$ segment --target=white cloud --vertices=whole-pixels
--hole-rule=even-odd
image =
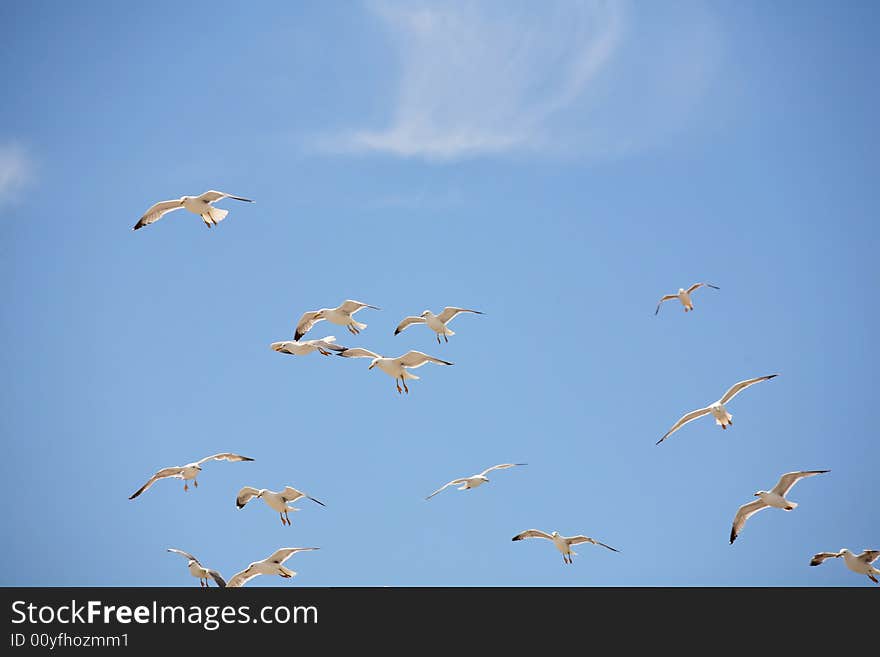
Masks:
[[[31,180],[32,170],[32,164],[24,148],[16,143],[0,145],[0,203],[10,202],[15,199],[18,195]]]

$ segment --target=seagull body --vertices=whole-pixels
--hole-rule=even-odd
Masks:
[[[866,575],[875,583],[880,583],[876,576],[880,575],[880,571],[872,565],[880,556],[880,550],[874,550],[866,549],[860,554],[856,555],[846,548],[843,548],[836,553],[828,552],[824,552],[814,555],[809,566],[817,566],[824,562],[827,558],[836,558],[843,557],[845,565],[852,571],[858,574]]]
[[[208,587],[208,578],[214,579],[218,587],[226,587],[226,582],[218,571],[205,568],[195,557],[188,553],[178,549],[170,548],[166,551],[181,555],[188,559],[188,568],[190,573],[195,577],[199,578],[200,586],[204,587]]]
[[[296,327],[294,340],[298,341],[318,322],[325,320],[337,325],[344,326],[353,334],[357,334],[368,326],[354,320],[352,315],[363,308],[380,310],[380,308],[357,301],[346,300],[336,308],[324,308],[314,311],[306,311],[301,317]]]
[[[236,454],[230,453],[221,453],[206,457],[198,461],[181,466],[175,466],[161,469],[157,472],[139,489],[129,497],[130,500],[137,497],[153,485],[156,481],[166,478],[176,478],[185,480],[184,491],[188,490],[188,481],[192,480],[195,487],[199,487],[196,478],[202,470],[201,464],[211,460],[224,460],[233,462],[242,461],[253,461],[254,459]]]
[[[426,310],[419,316],[409,316],[404,318],[395,330],[394,335],[398,334],[413,324],[426,324],[429,328],[435,332],[438,345],[442,334],[445,341],[448,342],[448,336],[456,335],[447,325],[451,320],[459,314],[464,313],[485,314],[480,311],[473,310],[454,307],[447,307],[436,316],[430,310]]]
[[[619,552],[619,550],[598,541],[592,538],[582,535],[567,537],[561,536],[556,530],[549,534],[540,530],[533,529],[529,529],[513,537],[512,540],[517,541],[530,538],[542,538],[552,541],[557,550],[561,551],[565,563],[572,563],[572,555],[578,554],[571,549],[571,546],[583,543],[588,543],[601,546],[613,551]]]
[[[228,587],[242,587],[247,582],[257,576],[262,575],[277,575],[283,578],[293,578],[297,573],[283,566],[284,562],[297,552],[318,550],[320,548],[314,547],[308,547],[306,548],[282,548],[278,550],[269,557],[261,561],[251,563],[246,569],[236,574],[229,580]]]
[[[678,420],[673,426],[656,444],[659,444],[684,425],[700,417],[710,414],[715,418],[716,424],[725,430],[728,425],[732,425],[732,416],[724,406],[729,402],[740,392],[751,385],[774,378],[779,374],[772,374],[739,382],[731,387],[720,399],[707,407],[690,412]]]
[[[664,302],[668,300],[677,299],[681,302],[685,312],[693,311],[694,307],[690,295],[699,288],[704,286],[714,289],[719,289],[721,288],[708,283],[696,283],[686,290],[680,287],[676,294],[669,294],[662,297],[659,302],[655,311],[655,315],[657,315],[662,304]]]
[[[787,500],[785,497],[794,485],[801,479],[829,472],[831,470],[819,470],[817,471],[796,471],[783,474],[775,486],[769,491],[757,491],[754,495],[757,499],[740,507],[735,516],[730,536],[730,544],[733,544],[748,519],[757,512],[770,507],[782,509],[786,511],[790,511],[797,507],[797,503]]]
[[[325,504],[294,488],[287,486],[281,491],[277,492],[266,489],[256,489],[246,485],[239,492],[236,499],[237,508],[242,509],[252,498],[261,498],[270,508],[279,513],[283,525],[290,525],[289,511],[299,511],[300,509],[288,506],[288,503],[292,503],[301,498],[307,498],[324,507]]]
[[[494,470],[506,469],[517,466],[523,466],[528,464],[522,463],[509,463],[507,464],[501,464],[488,468],[480,473],[469,477],[458,478],[449,482],[429,495],[426,499],[427,500],[451,486],[460,485],[458,490],[470,490],[490,481],[486,475],[490,472]]]
[[[132,229],[137,230],[157,221],[169,212],[180,209],[185,209],[201,217],[206,226],[210,228],[224,219],[229,214],[227,210],[214,207],[212,203],[225,198],[229,198],[245,202],[253,202],[253,200],[213,190],[209,190],[199,196],[184,196],[179,199],[159,202],[148,209]]]
[[[408,395],[407,379],[416,380],[421,378],[411,373],[407,369],[420,367],[429,362],[444,365],[453,365],[453,363],[432,357],[418,351],[410,351],[396,358],[387,358],[365,349],[360,348],[346,349],[338,355],[350,358],[372,358],[371,363],[368,369],[378,368],[395,379],[398,394],[402,392],[401,384]]]
[[[336,338],[333,336],[328,336],[321,339],[298,341],[286,341],[274,342],[269,346],[276,352],[300,356],[309,354],[317,351],[325,356],[329,356],[331,351],[342,352],[347,348],[335,344]]]

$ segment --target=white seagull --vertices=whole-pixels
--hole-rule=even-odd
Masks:
[[[679,419],[673,426],[656,444],[659,444],[687,423],[705,415],[711,414],[715,418],[716,424],[720,425],[722,429],[726,429],[728,425],[732,425],[732,416],[727,410],[724,405],[729,402],[740,392],[751,385],[774,378],[779,374],[772,374],[739,382],[734,385],[717,401],[706,407],[690,412]]]
[[[752,502],[742,505],[738,510],[734,519],[730,536],[730,544],[733,544],[748,519],[756,513],[766,508],[773,507],[790,511],[797,507],[797,503],[788,500],[784,497],[800,479],[830,472],[830,470],[819,470],[815,471],[796,471],[783,474],[771,491],[757,491],[754,496],[760,498]]]
[[[495,470],[506,469],[517,466],[524,466],[528,464],[524,463],[508,463],[496,465],[486,469],[480,473],[472,476],[455,479],[449,482],[429,495],[424,499],[428,500],[448,487],[461,484],[458,490],[467,490],[475,488],[490,481],[486,475],[490,472]]]
[[[331,351],[338,352],[344,351],[346,347],[335,344],[336,338],[333,336],[328,336],[320,339],[299,341],[284,341],[274,342],[269,346],[275,351],[281,353],[300,356],[309,354],[316,351],[325,356],[329,356]]]
[[[394,334],[395,336],[413,324],[426,324],[429,328],[435,332],[438,345],[440,342],[441,334],[446,342],[448,342],[448,337],[456,334],[446,326],[458,314],[464,313],[485,314],[480,311],[454,307],[447,307],[437,315],[434,315],[430,310],[426,310],[419,316],[411,316],[405,317],[395,329]]]
[[[684,312],[692,311],[694,308],[690,295],[699,288],[705,286],[716,290],[721,288],[708,283],[702,282],[693,285],[686,290],[681,287],[676,294],[669,294],[662,297],[659,302],[655,311],[655,315],[657,315],[663,302],[674,299],[679,299],[684,308]]]
[[[224,460],[232,462],[245,461],[253,461],[254,459],[236,454],[230,453],[221,453],[206,457],[198,461],[181,466],[176,466],[164,468],[155,473],[145,484],[129,497],[130,500],[136,498],[153,485],[156,481],[166,478],[176,478],[185,480],[184,491],[188,490],[188,481],[192,480],[195,487],[199,487],[196,478],[202,470],[201,465],[207,461],[216,460]]]
[[[206,226],[210,228],[224,219],[229,214],[227,210],[214,207],[212,203],[225,198],[229,198],[245,202],[252,202],[254,200],[214,190],[210,190],[198,196],[184,196],[178,199],[159,202],[148,209],[131,230],[137,230],[157,221],[169,212],[183,208],[201,217]]]
[[[571,549],[571,546],[583,543],[588,543],[601,546],[613,551],[619,552],[619,550],[598,541],[592,538],[582,535],[567,537],[562,536],[556,531],[549,534],[540,530],[530,529],[520,533],[512,538],[513,541],[517,541],[530,538],[541,538],[550,540],[562,554],[565,563],[572,563],[572,555],[578,554]]]
[[[401,382],[407,395],[409,391],[406,383],[406,379],[416,380],[420,377],[410,373],[408,369],[420,367],[429,362],[448,366],[454,363],[435,358],[418,351],[410,351],[396,358],[387,358],[363,348],[355,348],[342,351],[339,355],[350,358],[371,358],[372,361],[368,369],[376,367],[395,379],[397,390],[401,394]]]
[[[261,498],[272,509],[280,514],[282,525],[291,525],[288,511],[299,511],[299,509],[287,506],[299,499],[306,498],[322,506],[326,506],[324,503],[294,488],[287,486],[281,491],[277,492],[266,489],[256,489],[246,485],[239,492],[236,499],[236,504],[239,509],[243,508],[252,498]]]
[[[865,549],[861,554],[856,555],[846,548],[842,548],[839,552],[835,553],[831,552],[821,552],[814,555],[809,566],[817,566],[824,562],[826,559],[843,557],[845,565],[852,571],[866,576],[871,579],[874,583],[880,583],[875,575],[880,575],[880,571],[872,565],[880,556],[880,550]]]
[[[377,307],[354,300],[347,300],[334,309],[323,308],[315,311],[306,311],[302,316],[296,326],[294,340],[298,341],[318,322],[325,320],[337,325],[344,326],[353,334],[357,334],[368,326],[354,320],[352,315],[363,308],[381,310]]]
[[[277,575],[283,578],[293,578],[297,573],[281,565],[294,554],[301,551],[311,551],[320,549],[315,547],[298,548],[281,548],[267,558],[261,561],[251,563],[247,568],[240,572],[235,574],[229,581],[227,587],[242,587],[247,582],[257,576],[262,575]]]
[[[181,550],[170,547],[167,551],[181,555],[188,559],[188,564],[189,572],[195,577],[199,578],[200,586],[204,587],[208,587],[208,579],[209,577],[215,581],[218,587],[226,587],[226,582],[218,571],[205,568],[193,555]]]

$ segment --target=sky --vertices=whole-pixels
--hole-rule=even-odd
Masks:
[[[284,546],[320,546],[289,561],[296,579],[256,578],[248,586],[873,586],[835,560],[810,569],[813,552],[880,547],[873,386],[878,358],[876,187],[878,166],[877,3],[781,3],[487,2],[0,3],[0,257],[1,495],[6,501],[0,584],[14,586],[198,586],[171,547],[185,550],[228,576]],[[356,315],[369,326],[358,337],[324,321],[309,334],[394,357],[415,348],[455,364],[420,368],[407,396],[366,360],[278,355],[268,344],[291,337],[299,315],[348,298],[381,307]],[[136,233],[129,230],[152,203],[212,189],[253,198],[256,203],[220,202],[230,215],[210,232],[195,215],[178,211]],[[795,512],[768,510],[751,518],[733,547],[727,541],[736,509],[789,470],[831,469],[794,487]],[[729,406],[735,425],[723,432],[707,417],[654,444],[682,414],[710,403],[738,380],[778,372],[781,376],[743,392]],[[327,504],[298,503],[288,528],[259,500],[237,511],[234,494],[243,486],[301,489]],[[208,462],[195,489],[164,479],[133,502],[127,497],[156,471],[226,450],[248,455],[253,463]],[[392,335],[402,317],[449,305],[482,310],[451,322],[455,335],[440,346],[425,326]],[[592,536],[621,552],[583,544],[570,567],[547,541],[510,541],[526,528]],[[529,465],[495,473],[477,490],[424,497],[451,479],[510,461]],[[721,287],[696,291],[693,314],[671,301],[653,315],[659,297],[702,280]]]

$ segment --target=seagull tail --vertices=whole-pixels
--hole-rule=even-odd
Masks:
[[[212,220],[216,223],[218,223],[224,219],[228,214],[228,210],[218,208],[214,207],[210,207],[209,214]]]
[[[352,320],[352,324],[356,329],[360,330],[364,330],[367,326],[367,324],[358,322],[354,320]]]
[[[788,502],[788,507],[784,510],[788,511],[792,510],[798,506],[798,503],[794,502]]]

